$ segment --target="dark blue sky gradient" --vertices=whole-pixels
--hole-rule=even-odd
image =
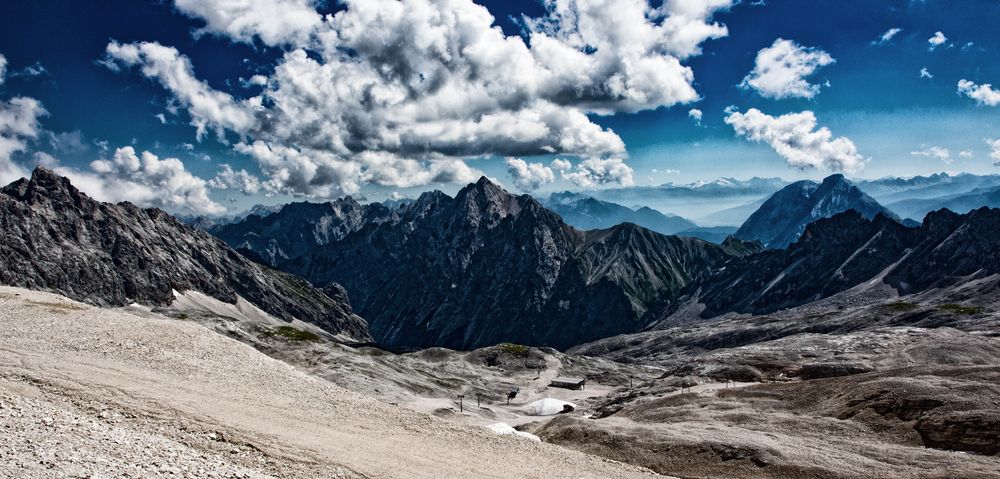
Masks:
[[[704,43],[704,54],[684,62],[694,69],[697,89],[704,99],[694,104],[594,119],[617,132],[626,141],[639,184],[733,176],[818,177],[824,173],[791,171],[771,149],[736,137],[722,120],[725,107],[756,108],[773,115],[804,110],[814,110],[821,125],[853,140],[863,155],[872,158],[862,176],[925,174],[945,170],[983,173],[995,171],[982,139],[1000,137],[999,108],[982,107],[956,94],[956,82],[962,78],[1000,86],[1000,2],[993,0],[892,0],[768,0],[764,7],[745,3],[716,18],[729,27],[729,37]],[[156,41],[174,47],[191,58],[200,79],[240,97],[251,95],[236,80],[269,67],[282,51],[233,43],[217,37],[192,35],[199,23],[175,12],[168,2],[132,0],[69,1],[36,0],[0,2],[0,54],[6,55],[12,75],[0,89],[2,96],[23,95],[40,99],[49,113],[42,125],[55,133],[80,131],[89,142],[107,141],[112,149],[135,142],[137,148],[183,159],[193,173],[210,178],[222,162],[253,169],[253,164],[213,138],[207,138],[192,152],[183,151],[181,143],[197,143],[184,111],[164,126],[153,115],[164,113],[168,97],[162,88],[134,73],[116,73],[98,63],[108,42]],[[753,66],[756,52],[780,37],[827,51],[837,62],[819,70],[812,80],[831,84],[812,100],[768,100],[736,86]],[[519,14],[540,15],[543,10],[537,1],[478,1],[488,7],[506,33],[517,34]],[[927,143],[951,148],[957,160],[951,164],[908,154]],[[102,154],[95,145],[86,150],[55,152],[66,164],[80,167]],[[500,179],[506,176],[499,160],[475,160],[475,166]],[[903,30],[890,44],[873,47],[870,43],[892,26]],[[929,52],[927,39],[941,29],[952,44]],[[39,62],[48,72],[38,77],[16,76],[16,72]],[[704,111],[703,127],[694,124],[686,114],[693,107]],[[970,159],[957,159],[958,150],[971,149],[976,155]],[[918,73],[925,66],[935,77],[921,80]],[[652,174],[652,170],[679,169],[680,174]],[[214,161],[198,160],[207,153]],[[324,10],[336,10],[332,2]]]

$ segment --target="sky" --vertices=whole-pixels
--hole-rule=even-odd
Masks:
[[[855,178],[925,175],[938,172],[995,174],[1000,157],[1000,37],[995,28],[1000,2],[989,0],[868,0],[547,0],[543,1],[397,0],[111,0],[70,2],[40,0],[0,3],[0,181],[10,182],[39,164],[54,168],[97,199],[160,207],[172,212],[215,215],[237,212],[258,203],[332,199],[348,194],[374,201],[438,189],[451,193],[484,174],[514,191],[543,195],[549,191],[643,186],[730,177],[820,178],[837,171]]]

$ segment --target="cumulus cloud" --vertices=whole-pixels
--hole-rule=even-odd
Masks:
[[[563,159],[555,159],[550,163],[553,169],[560,172],[568,170],[572,168],[572,164],[570,161]]]
[[[979,105],[990,106],[995,106],[1000,105],[1000,90],[993,89],[991,84],[984,84],[978,85],[969,80],[961,79],[958,83],[957,90],[960,95],[964,95],[975,100]]]
[[[990,147],[991,151],[990,156],[994,160],[994,166],[1000,166],[1000,139],[984,139],[985,143]]]
[[[699,109],[689,109],[688,116],[693,119],[696,123],[700,125],[702,121],[703,116],[703,112]]]
[[[933,36],[928,39],[929,46],[929,50],[932,51],[939,47],[947,42],[947,38],[941,31],[937,31]]]
[[[974,157],[974,155],[973,151],[969,150],[963,150],[959,152],[959,156],[963,158],[970,158]]]
[[[506,158],[505,163],[516,187],[523,191],[529,192],[534,191],[547,184],[555,182],[555,175],[552,169],[540,163],[529,163],[521,159],[515,158]]]
[[[934,78],[933,73],[932,75],[926,67],[922,67],[919,72],[919,77],[922,78],[926,78],[930,79]]]
[[[191,117],[191,123],[196,129],[196,136],[200,139],[204,136],[208,128],[213,128],[220,138],[226,129],[243,133],[250,129],[255,122],[252,112],[253,101],[238,102],[229,94],[213,89],[206,83],[196,78],[190,61],[175,49],[151,42],[128,44],[121,44],[113,41],[107,46],[105,64],[114,69],[122,67],[139,67],[144,75],[157,80],[174,95],[177,101],[186,107]]]
[[[6,57],[0,53],[0,84],[1,86],[4,82],[6,74],[7,62]]]
[[[793,41],[777,38],[773,44],[758,51],[754,68],[742,81],[740,86],[745,89],[753,89],[766,98],[779,99],[796,97],[803,98],[812,98],[819,93],[821,85],[809,83],[807,79],[819,68],[836,62],[828,53],[820,49],[802,46]]]
[[[156,207],[168,210],[206,214],[222,214],[225,208],[209,199],[206,181],[189,173],[181,161],[175,158],[160,158],[146,150],[138,155],[132,146],[116,149],[112,158],[92,161],[90,165],[90,172],[79,172],[69,169],[57,170],[79,183],[80,188],[101,201],[129,201],[143,207]]]
[[[951,152],[946,148],[936,146],[922,145],[920,150],[912,151],[911,155],[938,159],[947,164],[952,163]]]
[[[290,44],[294,45],[307,42],[312,32],[320,25],[322,18],[315,9],[313,0],[187,0],[175,0],[175,7],[186,15],[204,20],[206,25],[199,31],[228,37],[235,41],[252,43],[255,36],[265,44],[271,46]]]
[[[41,103],[32,98],[24,97],[16,97],[6,101],[0,101],[0,184],[6,184],[27,175],[25,168],[13,159],[13,155],[26,150],[30,142],[38,137],[41,131],[39,120],[46,112]]]
[[[242,42],[260,41],[286,50],[269,74],[251,79],[261,90],[257,96],[240,100],[197,79],[189,60],[172,48],[153,43],[109,44],[106,63],[113,68],[134,67],[163,85],[189,113],[200,137],[207,131],[232,132],[242,139],[235,148],[257,158],[271,186],[295,194],[318,195],[352,191],[367,181],[401,187],[418,179],[464,178],[472,169],[462,162],[467,157],[560,154],[582,157],[625,158],[625,146],[618,134],[591,121],[588,115],[641,111],[697,101],[693,71],[681,62],[701,52],[701,43],[728,35],[726,26],[712,20],[715,13],[730,8],[735,0],[669,0],[654,6],[644,0],[546,0],[544,16],[523,19],[525,35],[505,36],[488,10],[470,0],[344,0],[338,13],[320,17],[310,0],[255,1],[209,0],[176,0],[178,11],[206,22],[201,30]]]
[[[731,109],[724,121],[733,127],[737,134],[755,142],[765,142],[787,161],[789,166],[799,168],[820,168],[835,171],[856,172],[864,168],[865,160],[858,152],[855,145],[850,139],[843,137],[834,138],[829,129],[825,127],[817,128],[817,119],[812,111],[786,114],[776,117],[765,114],[752,107],[745,114]]]
[[[592,188],[612,184],[623,186],[630,186],[634,184],[634,171],[619,158],[610,158],[606,159],[590,158],[580,162],[575,169],[562,171],[560,176],[583,188]]]
[[[881,35],[880,35],[879,39],[872,41],[872,45],[880,46],[885,44],[889,42],[898,34],[903,30],[900,28],[894,27],[889,29]]]
[[[225,190],[235,190],[247,195],[252,195],[261,191],[261,182],[257,177],[243,169],[235,170],[228,164],[221,164],[219,171],[215,177],[207,182],[208,186],[214,189]]]

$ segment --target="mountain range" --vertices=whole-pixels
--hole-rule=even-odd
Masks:
[[[582,194],[567,191],[553,194],[540,202],[547,208],[560,215],[565,222],[577,228],[585,230],[610,228],[621,223],[632,223],[662,234],[672,234],[699,227],[695,223],[679,216],[665,214],[643,205],[635,209]]]
[[[168,305],[174,301],[176,292],[196,291],[227,303],[237,303],[240,298],[285,322],[297,319],[318,326],[333,336],[352,341],[370,341],[367,324],[353,312],[341,288],[331,282],[324,291],[314,288],[300,278],[259,265],[238,253],[219,239],[185,225],[161,210],[139,208],[129,203],[112,204],[95,201],[74,187],[69,180],[39,166],[29,179],[18,180],[0,190],[0,284],[53,291],[71,298],[102,306],[124,306],[129,304]]]
[[[944,210],[929,213],[920,227],[909,226],[838,174],[819,182],[797,182],[772,195],[735,235],[716,244],[689,237],[665,235],[629,222],[592,230],[578,230],[529,195],[512,195],[484,177],[452,197],[434,190],[393,209],[380,203],[362,205],[348,197],[325,203],[293,203],[265,216],[250,214],[240,221],[214,229],[217,238],[183,224],[160,210],[97,202],[48,169],[38,167],[32,176],[2,188],[1,283],[53,291],[97,305],[118,306],[134,303],[169,306],[178,292],[197,291],[231,304],[242,299],[282,320],[303,320],[347,341],[375,341],[396,349],[436,346],[468,349],[507,341],[564,348],[604,337],[644,330],[692,298],[705,305],[703,317],[732,312],[765,313],[814,301],[880,279],[905,295],[939,287],[948,292],[976,280],[965,292],[985,289],[996,264],[995,228],[1000,225],[1000,210],[977,209],[963,215]],[[572,205],[589,199],[556,195]]]
[[[806,180],[793,183],[783,188],[766,200],[758,210],[751,215],[736,232],[735,236],[740,239],[761,241],[767,248],[784,248],[798,239],[808,224],[819,219],[829,217],[840,212],[852,209],[869,218],[882,214],[897,220],[899,218],[840,174],[835,174],[826,178],[820,183]]]
[[[380,223],[393,218],[393,210],[380,203],[362,205],[348,196],[331,202],[319,203],[300,202],[287,204],[274,213],[263,216],[251,214],[241,221],[221,226],[211,232],[238,250],[251,252],[264,263],[273,266],[290,259],[298,257],[314,249],[343,239],[347,234],[357,230],[369,223]]]
[[[862,180],[857,182],[858,187],[885,205],[909,199],[930,199],[963,193],[980,188],[987,188],[1000,186],[1000,175],[978,175],[967,173],[954,174],[944,173],[938,173],[930,175],[905,178],[890,177],[874,180]]]
[[[229,242],[317,285],[343,283],[357,312],[367,319],[377,342],[394,347],[445,346],[455,348],[471,348],[507,341],[563,347],[614,334],[640,330],[670,305],[685,284],[729,259],[756,249],[735,240],[721,246],[694,239],[663,235],[630,223],[585,232],[572,227],[529,195],[514,196],[485,178],[462,189],[453,199],[441,192],[429,192],[391,212],[382,205],[358,205],[349,201],[287,208],[265,218],[250,217],[217,233]]]
[[[729,261],[726,265],[689,286],[687,291],[707,306],[701,316],[709,318],[729,311],[762,314],[818,300],[860,285],[888,284],[901,295],[920,293],[932,290],[956,300],[967,300],[982,294],[994,294],[1000,283],[995,275],[1000,271],[1000,240],[995,233],[1000,226],[1000,209],[981,208],[964,214],[943,210],[930,213],[919,227],[908,227],[881,213],[870,219],[853,209],[809,224],[801,238],[785,250],[769,250]]]
[[[913,198],[903,200],[886,205],[902,217],[915,220],[919,220],[932,211],[947,209],[957,213],[965,213],[984,206],[989,207],[1000,207],[1000,185],[981,188],[977,188],[967,192],[931,198]]]

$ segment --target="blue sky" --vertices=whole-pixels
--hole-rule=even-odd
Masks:
[[[566,98],[566,94],[513,93],[512,98],[537,94],[545,106],[492,110],[501,114],[559,110],[547,126],[565,125],[576,111],[621,140],[623,151],[607,135],[591,138],[550,154],[537,148],[544,140],[484,140],[466,141],[470,134],[456,134],[454,141],[398,146],[393,128],[399,115],[425,115],[402,107],[355,120],[365,127],[382,122],[384,138],[365,142],[364,134],[346,133],[321,144],[299,132],[274,133],[283,124],[245,127],[213,117],[199,139],[183,92],[165,85],[163,75],[147,74],[151,53],[133,60],[129,48],[153,41],[187,58],[197,81],[238,103],[259,94],[261,88],[242,84],[258,73],[280,86],[274,73],[286,53],[305,45],[290,22],[275,30],[261,21],[258,30],[227,31],[211,10],[213,2],[111,0],[70,2],[38,0],[0,3],[0,54],[6,59],[6,76],[0,87],[0,102],[17,97],[35,98],[47,113],[37,117],[37,131],[15,139],[23,143],[7,160],[27,168],[46,152],[66,171],[76,171],[109,199],[126,199],[174,210],[195,209],[206,194],[217,207],[200,210],[213,213],[303,197],[317,199],[349,193],[374,199],[438,188],[452,192],[471,176],[484,173],[517,190],[541,193],[552,190],[684,182],[721,177],[781,176],[788,179],[820,178],[846,164],[854,177],[908,176],[942,171],[995,173],[989,139],[1000,138],[997,104],[958,94],[957,83],[964,78],[977,85],[1000,84],[1000,37],[994,24],[1000,16],[1000,2],[990,0],[810,1],[785,0],[747,1],[716,9],[703,20],[710,25],[725,25],[726,35],[697,42],[698,53],[678,53],[680,47],[666,46],[668,53],[691,70],[696,98],[679,96],[630,104],[620,98]],[[800,169],[766,140],[753,141],[750,133],[739,134],[726,116],[757,109],[769,118],[812,111],[818,127],[831,130],[830,142],[843,137],[853,144],[836,159],[806,159],[820,167]],[[801,52],[823,52],[833,60],[802,78],[818,92],[809,97],[772,98],[740,83],[755,67],[757,54],[780,38],[790,40]],[[521,35],[534,49],[530,31],[544,32],[585,53],[594,54],[594,46],[579,47],[573,39],[587,35],[565,29],[569,16],[553,17],[549,26],[528,26],[520,17],[541,18],[558,3],[580,8],[569,0],[546,5],[533,1],[482,1],[507,36]],[[187,176],[170,173],[122,170],[127,155],[116,151],[130,145],[137,159],[146,151],[159,159],[178,158]],[[462,118],[423,118],[403,137],[447,127],[471,132]],[[242,188],[217,176],[223,163],[265,186]],[[256,141],[295,151],[270,160],[248,148]],[[332,14],[346,5],[295,0],[275,0]],[[616,163],[594,163],[598,171],[581,167],[584,160],[604,161],[614,156],[629,169],[626,176]],[[504,159],[519,157],[527,168],[518,174]],[[303,58],[324,62],[320,48],[312,46]],[[337,128],[355,119],[350,112],[338,111]],[[561,71],[560,58],[548,58],[547,71]],[[927,41],[940,31],[947,40],[936,46]],[[309,117],[308,103],[288,119]],[[550,162],[557,157],[571,162],[563,171]],[[598,78],[598,96],[606,94],[607,78]],[[112,59],[108,54],[111,41],[123,46]],[[886,42],[877,42],[892,27],[900,30]],[[700,124],[689,115],[692,107],[703,112]],[[428,2],[442,8],[462,1]],[[183,187],[160,194],[166,183]],[[495,130],[518,126],[500,121]],[[349,84],[336,76],[321,81]],[[347,139],[346,148],[326,147]],[[618,8],[608,8],[605,16],[614,17]]]

